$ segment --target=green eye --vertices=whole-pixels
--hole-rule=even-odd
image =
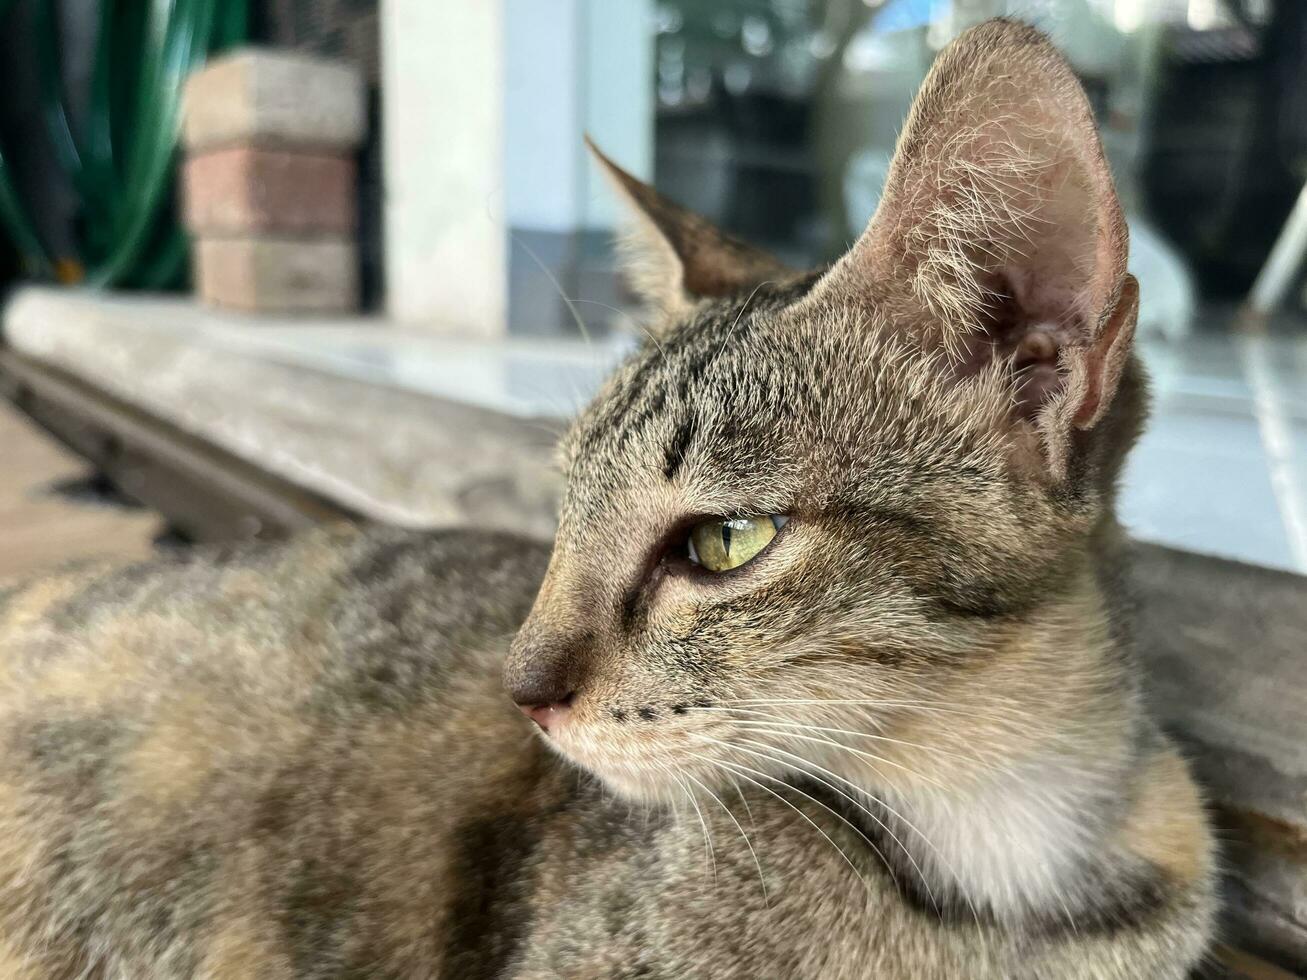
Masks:
[[[770,516],[708,520],[691,529],[687,545],[690,561],[718,574],[738,567],[755,557],[775,536],[788,520],[786,516]]]

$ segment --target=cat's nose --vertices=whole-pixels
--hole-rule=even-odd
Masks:
[[[577,684],[578,659],[572,650],[560,647],[521,644],[516,645],[505,672],[505,687],[509,695],[523,712],[547,732],[555,730],[570,714]]]

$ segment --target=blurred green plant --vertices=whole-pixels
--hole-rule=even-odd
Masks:
[[[0,224],[19,252],[28,276],[102,287],[161,288],[177,284],[185,275],[188,242],[173,213],[182,86],[187,76],[209,56],[246,39],[248,24],[247,0],[100,0],[90,96],[84,125],[75,128],[66,109],[69,100],[63,88],[57,0],[34,0],[33,52],[40,81],[41,111],[60,167],[81,203],[80,255],[53,256],[42,241],[15,186],[12,170],[0,146]],[[16,0],[0,0],[1,23]]]

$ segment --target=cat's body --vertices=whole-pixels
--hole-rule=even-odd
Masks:
[[[287,546],[52,577],[6,594],[0,607],[4,752],[0,777],[0,975],[17,980],[86,976],[110,978],[513,977],[1127,977],[1171,975],[1192,945],[1210,900],[1200,880],[1161,866],[1076,923],[1049,907],[1036,933],[1009,935],[953,898],[938,913],[899,861],[891,873],[854,829],[821,807],[839,811],[883,847],[893,842],[826,786],[798,784],[822,806],[777,786],[817,827],[758,786],[714,801],[666,812],[636,812],[549,751],[503,695],[499,674],[509,638],[532,600],[548,550],[521,538],[453,532],[428,535],[340,530],[311,534]],[[1139,762],[1140,794],[1191,794],[1166,743],[1151,740]],[[1146,854],[1168,850],[1160,823],[1122,841]]]
[[[579,419],[565,447],[571,477],[554,548],[494,534],[321,531],[285,547],[49,579],[0,598],[0,975],[19,977],[1085,977],[1183,977],[1211,936],[1211,840],[1186,767],[1147,716],[1137,675],[1112,488],[1142,418],[1143,378],[1128,352],[1136,289],[1124,270],[1124,228],[1079,88],[1046,42],[1025,28],[998,21],[972,32],[943,55],[907,128],[881,211],[861,243],[830,271],[801,277],[721,236],[615,171],[654,231],[641,280],[665,309],[664,322]]]

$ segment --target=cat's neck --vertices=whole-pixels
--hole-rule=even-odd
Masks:
[[[935,750],[918,754],[896,771],[845,761],[841,776],[862,787],[876,802],[869,818],[883,854],[901,879],[933,903],[943,901],[1004,920],[1064,914],[1071,922],[1097,900],[1094,881],[1116,857],[1118,834],[1132,795],[1143,744],[1153,731],[1142,710],[1130,662],[1110,636],[1097,592],[1075,601],[1099,608],[1051,610],[1045,627],[1034,626],[1018,644],[1000,655],[1012,657],[1011,685],[1043,686],[1045,690],[957,692],[954,705],[964,714],[926,733],[910,733],[905,741],[931,742]]]
[[[1103,773],[1089,773],[1052,754],[1045,759],[1034,759],[959,792],[881,793],[877,827],[881,850],[902,881],[928,901],[1007,922],[1064,915],[1072,923],[1095,901],[1092,877],[1104,873],[1103,864],[1116,860],[1114,839],[1127,786]]]

